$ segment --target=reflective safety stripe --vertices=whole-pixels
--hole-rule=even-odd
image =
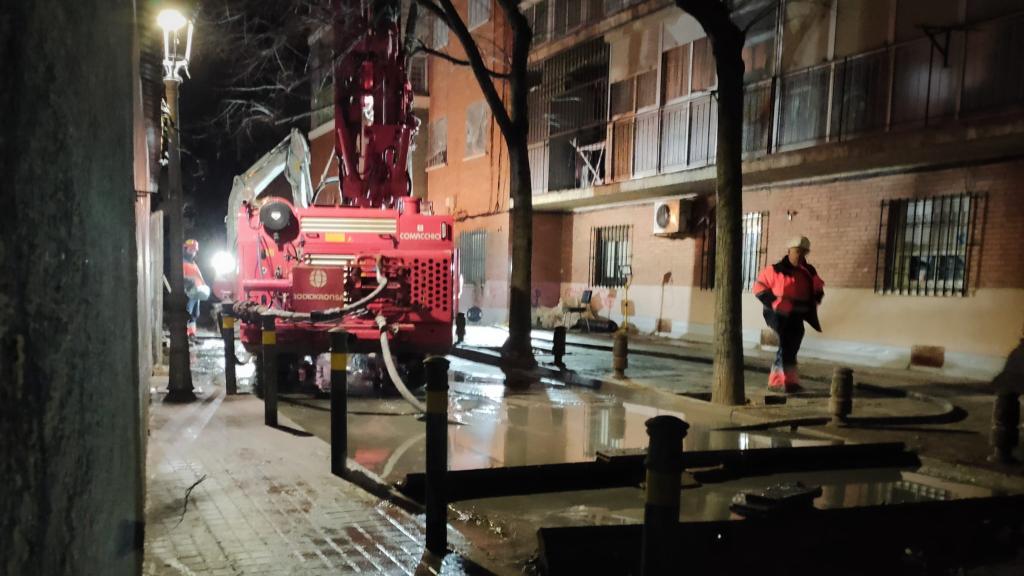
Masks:
[[[343,353],[331,353],[331,370],[341,372],[346,371],[347,367],[347,354]]]
[[[646,477],[646,503],[655,505],[666,506],[678,506],[680,497],[680,479],[678,475],[664,473],[655,471],[648,469]]]
[[[234,318],[229,316],[222,316],[222,325],[223,329],[234,329]]]
[[[447,412],[448,403],[447,400],[447,393],[444,391],[434,391],[428,390],[426,396],[426,412],[432,414],[443,414]]]
[[[262,331],[262,345],[276,345],[276,331]]]

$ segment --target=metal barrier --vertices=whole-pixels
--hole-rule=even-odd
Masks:
[[[330,332],[331,349],[330,358],[330,416],[331,438],[331,470],[334,475],[344,477],[347,472],[347,371],[348,333],[341,328]]]
[[[278,427],[277,403],[278,381],[276,327],[274,316],[261,318],[262,366],[260,377],[264,396],[264,414],[265,426]]]
[[[223,341],[224,353],[225,387],[227,395],[233,395],[237,394],[236,362],[235,354],[234,331],[234,318],[223,312],[220,315],[221,336]]]
[[[447,549],[447,500],[446,477],[447,473],[448,379],[449,361],[442,357],[433,356],[425,360],[427,396],[425,420],[426,424],[426,478],[425,483],[426,547],[433,555],[441,556],[445,554]]]
[[[645,576],[660,575],[673,573],[673,558],[676,554],[678,543],[674,540],[679,523],[681,478],[683,467],[682,442],[688,430],[689,425],[677,417],[664,415],[651,418],[645,422],[650,440],[645,464],[647,471],[644,516],[641,544],[641,574]]]

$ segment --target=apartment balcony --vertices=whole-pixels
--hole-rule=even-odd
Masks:
[[[849,172],[981,159],[1020,152],[1024,137],[1024,69],[1015,58],[1024,52],[1024,13],[976,25],[966,33],[951,32],[948,44],[943,36],[905,42],[749,84],[744,94],[743,143],[745,183],[755,184]],[[604,137],[572,142],[552,137],[533,144],[530,153],[536,207],[554,209],[693,190],[712,191],[717,140],[717,102],[710,91],[617,114],[615,85],[608,96],[612,115],[599,129]]]

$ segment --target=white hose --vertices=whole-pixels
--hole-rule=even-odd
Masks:
[[[378,316],[377,321],[381,328],[380,340],[383,359],[389,376],[402,397],[411,405],[419,411],[425,413],[427,408],[411,393],[402,380],[398,372],[390,351],[387,332],[383,323],[383,318]]]

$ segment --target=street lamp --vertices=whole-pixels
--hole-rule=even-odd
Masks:
[[[179,138],[178,91],[182,79],[180,72],[184,71],[187,77],[193,31],[193,23],[176,9],[165,9],[158,14],[157,23],[163,31],[164,47],[164,80],[168,119],[168,185],[165,214],[168,222],[169,242],[169,280],[170,286],[168,324],[170,336],[169,380],[165,402],[190,402],[196,400],[191,377],[189,351],[186,330],[186,307],[181,252],[184,244],[182,218],[183,195],[181,177]]]

